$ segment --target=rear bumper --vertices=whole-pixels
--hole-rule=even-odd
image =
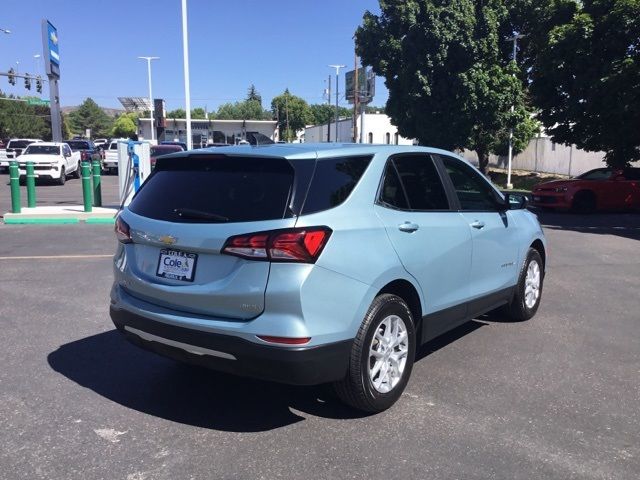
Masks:
[[[279,347],[255,343],[238,337],[207,332],[162,323],[122,309],[118,309],[111,306],[110,313],[113,323],[131,342],[143,348],[167,357],[221,371],[234,374],[295,385],[314,385],[342,379],[346,375],[352,343],[351,339],[343,341],[310,347]]]

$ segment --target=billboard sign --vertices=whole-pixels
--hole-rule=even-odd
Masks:
[[[56,79],[60,77],[59,39],[57,29],[47,20],[43,18],[42,23],[43,55],[45,63],[45,70],[48,76],[56,78]]]
[[[375,75],[372,70],[365,67],[360,67],[358,70],[358,98],[360,103],[366,104],[371,102],[375,94]],[[345,73],[345,95],[349,103],[354,103],[355,95],[356,71],[354,70]]]

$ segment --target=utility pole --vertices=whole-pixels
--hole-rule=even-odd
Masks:
[[[331,75],[329,75],[328,78],[328,88],[327,105],[331,105]],[[330,142],[330,118],[328,119],[327,128],[327,142]]]
[[[186,125],[186,133],[187,137],[186,139],[187,149],[190,150],[193,148],[193,143],[191,128],[191,107],[190,90],[189,67],[188,33],[187,10],[187,0],[182,0],[182,23],[183,45],[183,61],[185,92]]]
[[[288,100],[288,95],[286,95],[285,98],[286,121],[287,141],[288,144],[290,142],[289,123],[289,119]]]
[[[341,65],[333,64],[328,66],[336,69],[336,104],[335,127],[335,142],[338,142],[338,129],[339,107],[339,72],[340,68],[344,68],[346,65]]]
[[[513,185],[511,182],[512,169],[513,147],[513,128],[510,128],[509,135],[508,158],[508,169],[507,182],[506,189],[513,189]],[[526,36],[522,34],[515,34],[511,37],[507,38],[508,41],[513,41],[513,61],[517,64],[517,44],[518,40],[523,38]],[[511,109],[512,114],[516,107],[512,104]]]
[[[148,87],[149,91],[150,113],[151,141],[155,140],[155,135],[154,112],[154,107],[152,91],[151,68],[151,61],[154,60],[159,59],[159,57],[149,56],[140,56],[137,58],[142,59],[147,61],[148,73]]]
[[[354,101],[353,124],[353,142],[356,143],[358,142],[358,116],[359,94],[358,58],[356,53],[354,56]]]

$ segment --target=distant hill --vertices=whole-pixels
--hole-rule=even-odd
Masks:
[[[115,117],[124,113],[126,113],[127,112],[123,109],[112,108],[100,107],[108,116]],[[62,113],[67,114],[74,111],[79,107],[77,106],[62,106],[61,109]]]

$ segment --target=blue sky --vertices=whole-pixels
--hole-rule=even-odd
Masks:
[[[326,65],[336,63],[353,66],[354,58],[352,36],[365,10],[378,11],[378,0],[279,0],[275,1],[241,0],[188,0],[192,107],[205,106],[214,111],[220,103],[244,99],[249,84],[254,82],[267,108],[272,97],[288,88],[311,103],[321,103],[327,77],[333,70]],[[158,56],[162,59],[153,62],[153,97],[166,99],[168,110],[184,106],[184,93],[182,62],[181,0],[2,0],[0,27],[11,30],[11,35],[0,34],[0,71],[6,71],[18,61],[20,71],[32,73],[36,68],[34,54],[42,54],[41,19],[46,17],[57,27],[60,40],[61,72],[61,105],[78,105],[88,96],[105,107],[119,107],[118,96],[148,96],[146,62],[136,59],[142,55]],[[10,88],[6,79],[0,76],[0,90],[19,95],[28,94],[21,82]],[[387,96],[382,80],[377,79],[375,105],[384,105]],[[341,75],[341,92],[345,84]]]

